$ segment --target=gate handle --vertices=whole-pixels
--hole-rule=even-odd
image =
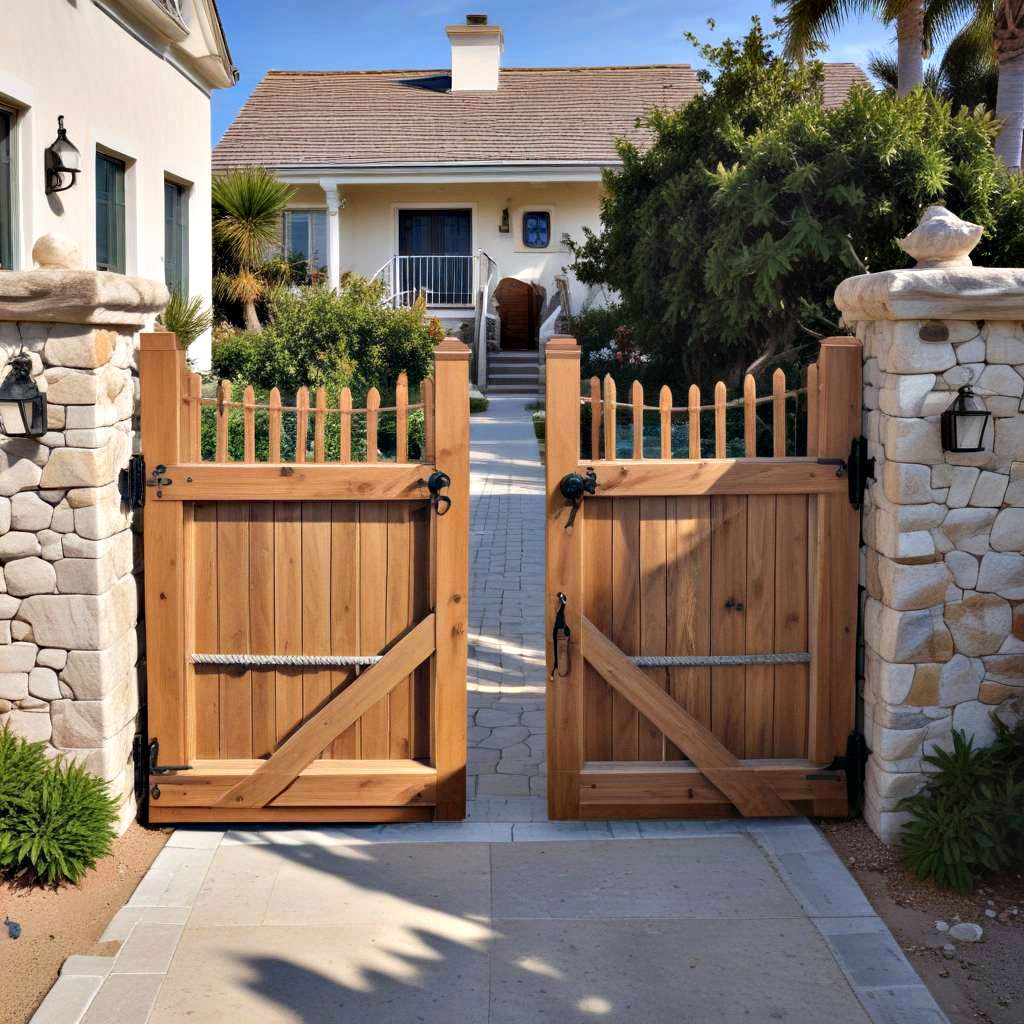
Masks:
[[[451,485],[451,480],[447,473],[437,470],[431,474],[427,481],[427,488],[431,495],[431,503],[439,517],[445,515],[449,510],[452,504],[452,499],[440,492]]]
[[[567,663],[564,673],[559,671],[559,647],[563,642],[565,646],[565,661],[568,662],[569,646],[571,631],[565,620],[565,606],[567,602],[567,595],[560,591],[557,595],[558,606],[552,632],[553,656],[552,670],[550,678],[558,677],[563,678],[569,674],[569,667]]]
[[[592,495],[596,494],[597,478],[593,468],[588,468],[586,476],[574,472],[563,476],[559,484],[559,492],[567,502],[571,503],[572,509],[569,517],[565,525],[565,529],[571,529],[584,496],[588,494]]]

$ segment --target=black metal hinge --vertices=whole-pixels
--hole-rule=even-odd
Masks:
[[[127,510],[133,510],[141,508],[144,502],[145,488],[145,463],[142,454],[136,454],[131,456],[127,467],[121,471],[119,478],[119,489],[123,507]]]
[[[846,476],[848,484],[848,498],[853,508],[860,509],[864,499],[868,479],[875,479],[875,458],[868,458],[868,441],[863,435],[852,440],[848,459],[830,458],[817,458],[817,463],[823,465],[833,465],[837,467],[836,477]]]
[[[819,772],[808,774],[807,779],[824,779],[829,777],[828,773],[842,771],[845,775],[847,790],[849,812],[853,814],[860,804],[863,793],[867,760],[870,753],[864,735],[856,730],[852,730],[848,736],[845,754],[837,757],[827,766]]]
[[[158,763],[159,757],[159,741],[156,737],[150,740],[149,749],[149,773],[152,775],[160,775],[174,772],[192,770],[191,765],[161,765]]]

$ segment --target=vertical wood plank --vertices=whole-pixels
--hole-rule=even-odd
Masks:
[[[300,387],[296,395],[296,436],[294,458],[295,463],[305,463],[308,439],[309,401],[308,387]]]
[[[423,460],[430,463],[433,459],[434,449],[434,428],[435,418],[434,381],[429,377],[421,381],[420,386],[424,417],[424,443]]]
[[[612,600],[612,626],[610,638],[627,655],[639,654],[640,634],[640,499],[632,498],[614,500],[611,558]],[[612,699],[613,760],[637,760],[638,754],[639,719],[637,710],[626,698],[616,691]]]
[[[710,654],[712,521],[711,516],[711,499],[707,497],[679,497],[667,500],[668,524],[667,547],[669,560],[667,585],[668,593],[666,650],[669,655],[704,656]],[[707,667],[669,669],[669,690],[676,701],[705,727],[711,727],[711,670]],[[666,758],[677,759],[686,755],[672,744],[667,744]]]
[[[743,653],[745,634],[747,519],[747,498],[742,496],[714,496],[711,501],[713,529],[712,540],[711,617],[711,654],[730,654]],[[745,755],[745,672],[742,666],[712,667],[712,732],[737,758]]]
[[[431,599],[431,563],[430,554],[432,510],[428,504],[424,503],[413,507],[411,514],[411,534],[412,552],[410,560],[411,617],[413,622],[419,622],[430,611]],[[412,757],[418,759],[431,758],[431,664],[429,660],[419,666],[413,676],[412,695]]]
[[[326,413],[326,389],[320,386],[315,393],[314,436],[314,462],[319,463],[325,462],[325,435]]]
[[[188,400],[184,407],[184,417],[182,427],[182,452],[188,460],[198,462],[202,460],[201,452],[202,380],[199,374],[187,372],[184,377],[184,394]]]
[[[228,405],[232,397],[232,386],[230,381],[223,380],[218,383],[217,396],[216,421],[216,462],[228,462],[228,439],[230,410]]]
[[[617,434],[616,425],[617,415],[616,384],[610,374],[604,377],[604,404],[603,419],[604,441],[604,459],[613,460],[617,458]]]
[[[699,387],[695,385],[691,385],[688,390],[688,458],[693,459],[701,459],[701,442],[700,411],[701,399]]]
[[[816,552],[814,571],[815,592],[811,654],[808,757],[814,762],[827,762],[845,750],[846,737],[854,722],[854,710],[859,524],[859,513],[851,507],[845,494],[817,495]],[[819,409],[818,454],[826,458],[846,458],[852,439],[861,433],[862,370],[860,342],[854,337],[827,338],[821,345],[819,360]]]
[[[808,519],[808,495],[779,495],[777,499],[776,541],[775,646],[778,652],[800,652],[808,650],[808,576],[809,554]],[[805,757],[807,737],[808,666],[804,664],[775,666],[775,707],[772,757]]]
[[[715,459],[722,459],[726,457],[726,386],[724,382],[720,381],[715,384],[714,395]]]
[[[251,652],[257,654],[274,654],[275,647],[274,504],[269,502],[253,502],[250,507],[249,541],[250,581],[249,607]],[[268,757],[276,747],[276,673],[274,668],[253,668],[251,672],[252,698],[252,757]]]
[[[360,579],[360,654],[377,655],[386,647],[387,637],[388,505],[384,502],[364,502],[360,509],[359,575]],[[386,696],[362,715],[360,722],[361,756],[370,759],[386,759],[389,755],[389,721],[388,702]]]
[[[633,437],[632,450],[632,456],[634,460],[644,459],[644,397],[642,383],[638,380],[633,380],[631,392]]]
[[[243,399],[244,456],[244,462],[253,464],[256,460],[255,437],[255,399],[254,388],[248,384],[244,390]]]
[[[747,563],[745,637],[744,652],[750,654],[773,653],[775,648],[776,534],[776,499],[774,495],[747,497]],[[775,671],[772,665],[748,665],[745,671],[745,749],[747,758],[772,757],[774,737]]]
[[[303,572],[302,601],[302,653],[314,655],[330,653],[331,648],[331,551],[332,529],[330,504],[326,502],[303,502],[301,515]],[[302,686],[303,718],[308,719],[325,701],[331,692],[331,672],[329,668],[306,667],[303,671]],[[327,756],[326,749],[320,756]]]
[[[349,387],[344,387],[341,392],[339,403],[340,430],[340,453],[339,457],[341,463],[350,463],[352,459],[352,397]]]
[[[412,625],[411,612],[411,532],[410,505],[405,502],[391,502],[388,507],[386,630],[387,643],[397,639]],[[389,756],[393,758],[409,758],[411,754],[412,676],[395,686],[389,695]]]
[[[745,456],[753,459],[757,454],[757,427],[756,384],[753,375],[747,374],[744,379],[743,392]]]
[[[787,446],[786,413],[786,383],[785,374],[782,368],[777,368],[772,375],[773,441],[773,455],[778,458],[786,456]]]
[[[275,387],[270,390],[268,404],[269,408],[268,417],[268,458],[271,463],[281,463],[281,398],[279,389]]]
[[[665,459],[672,459],[672,404],[673,400],[671,390],[666,384],[660,389],[659,400],[660,424],[660,458]]]
[[[331,506],[332,531],[331,540],[331,652],[336,655],[349,655],[359,652],[360,637],[359,624],[360,551],[359,502],[334,502]],[[360,757],[360,724],[358,720],[332,741],[330,756],[341,759],[352,759]],[[356,668],[338,668],[331,671],[331,693],[347,688],[357,676]]]
[[[303,572],[301,502],[278,502],[274,504],[275,526],[275,653],[286,655],[301,655],[302,605],[301,597]],[[300,668],[278,667],[275,673],[275,720],[278,745],[301,723],[303,715],[302,692],[302,672]]]
[[[408,462],[408,375],[403,371],[399,375],[396,387],[396,462],[401,463]]]
[[[249,582],[249,506],[244,502],[218,502],[217,516],[218,573],[217,584],[219,651],[228,654],[250,652]],[[220,675],[220,716],[221,756],[228,758],[252,758],[252,686],[250,668],[223,666]]]
[[[146,513],[145,577],[147,660],[149,681],[149,735],[160,740],[162,757],[169,763],[184,763],[191,755],[189,739],[192,733],[185,658],[195,639],[187,635],[185,605],[187,597],[185,512],[182,503],[152,500]],[[176,336],[168,332],[143,333],[140,353],[142,452],[149,465],[172,464],[181,458],[181,386],[185,354],[178,348]]]
[[[666,516],[667,499],[662,497],[647,497],[640,500],[639,564],[640,568],[640,623],[639,652],[645,655],[665,655],[667,639],[667,539]],[[639,716],[638,741],[638,756],[640,760],[660,760],[664,758],[664,736],[645,716]],[[668,690],[668,674],[665,668],[645,669],[645,673],[662,689]]]
[[[193,515],[194,602],[195,606],[194,623],[195,650],[200,653],[219,653],[217,531],[217,507],[214,502],[195,504]],[[220,676],[215,666],[201,666],[196,668],[194,682],[194,715],[195,758],[214,759],[220,757]],[[150,683],[150,700],[153,696],[154,682]]]
[[[442,820],[462,819],[465,815],[466,771],[466,678],[468,627],[469,419],[469,376],[470,350],[454,338],[446,338],[435,350],[435,464],[450,476],[451,507],[443,517],[433,516],[433,600],[435,617],[436,649],[433,665],[433,751],[437,777],[437,800],[435,818]],[[571,394],[578,397],[578,373]]]
[[[807,367],[806,376],[807,393],[806,397],[807,417],[807,456],[816,456],[818,452],[818,439],[819,375],[818,366],[815,362]]]
[[[597,460],[601,458],[601,424],[602,416],[601,387],[599,378],[595,375],[590,378],[591,435],[591,458]]]
[[[600,630],[607,635],[612,631],[612,584],[606,569],[608,554],[612,548],[612,517],[615,501],[598,501],[587,504],[583,526],[582,561],[584,614]],[[583,760],[606,761],[612,759],[612,727],[611,712],[613,691],[596,670],[588,664],[584,666],[584,725]]]
[[[375,464],[378,460],[378,426],[380,399],[379,391],[373,386],[367,394],[366,403],[366,462]]]

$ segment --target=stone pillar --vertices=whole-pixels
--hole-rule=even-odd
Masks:
[[[32,255],[39,269],[0,274],[0,347],[5,361],[22,348],[31,355],[36,383],[47,395],[49,432],[39,439],[0,437],[0,722],[32,740],[45,740],[51,755],[67,755],[110,782],[113,795],[122,800],[121,829],[134,817],[132,743],[140,701],[136,669],[137,580],[142,558],[136,558],[131,513],[123,510],[117,481],[133,450],[137,381],[135,377],[137,334],[147,315],[161,310],[169,298],[163,284],[110,273],[82,271],[76,244],[63,236],[47,235],[37,242]]]
[[[936,747],[951,748],[953,729],[962,730],[983,746],[994,738],[993,712],[1008,724],[1020,719],[1024,704],[1024,269],[974,268],[968,255],[983,231],[939,207],[929,207],[918,228],[900,243],[918,262],[915,267],[846,279],[836,291],[835,303],[864,344],[864,430],[877,466],[864,506],[862,581],[867,596],[863,611],[864,675],[862,686],[865,732],[872,754],[868,764],[865,815],[870,826],[887,842],[896,839],[907,816],[896,809],[900,799],[919,790],[929,767],[921,758]],[[980,454],[944,453],[940,441],[939,414],[951,404],[960,385],[970,383],[992,415]]]

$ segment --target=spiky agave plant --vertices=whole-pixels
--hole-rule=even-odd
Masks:
[[[186,349],[201,335],[211,327],[213,318],[211,309],[203,309],[202,296],[191,296],[175,291],[170,296],[168,304],[159,317],[159,324],[167,331],[175,333],[180,347]]]

